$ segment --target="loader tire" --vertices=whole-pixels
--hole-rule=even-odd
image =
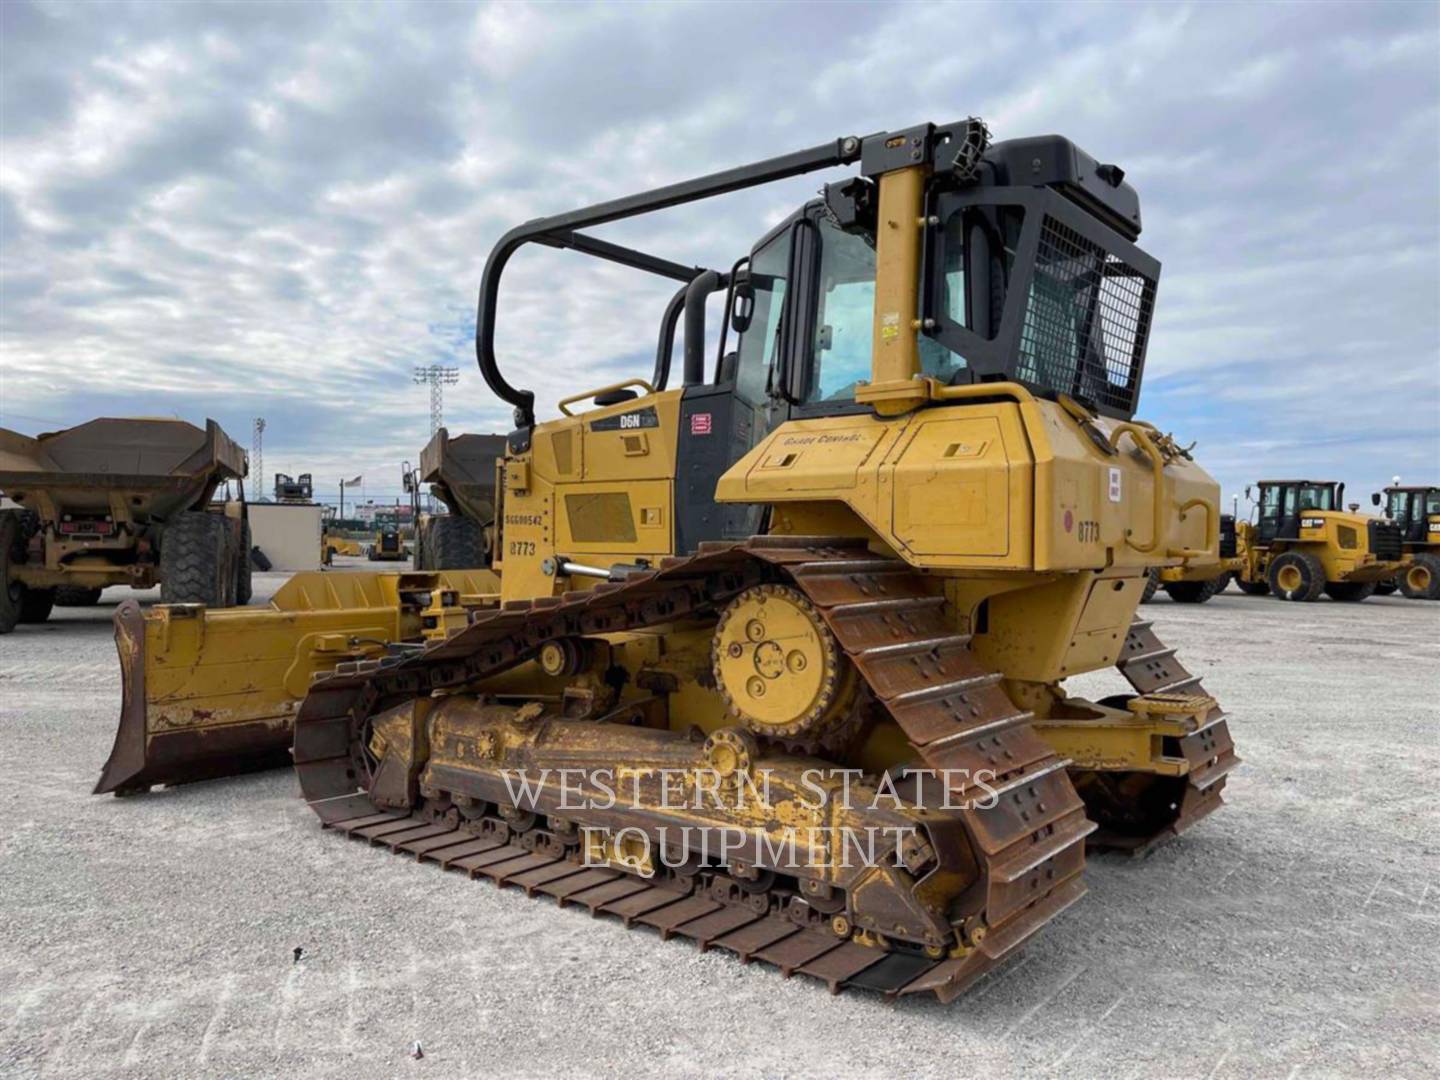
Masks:
[[[1263,596],[1269,594],[1270,587],[1267,581],[1261,580],[1248,582],[1237,576],[1236,580],[1240,588],[1245,594],[1253,596]]]
[[[24,549],[21,539],[21,519],[18,513],[11,511],[0,512],[0,635],[11,632],[20,619],[26,588],[22,583],[9,581],[9,573],[11,565],[23,560]]]
[[[1227,591],[1231,582],[1237,577],[1233,572],[1226,572],[1212,581],[1211,596],[1219,595]]]
[[[55,588],[36,589],[25,587],[21,603],[19,622],[27,624],[37,624],[47,621],[55,604]]]
[[[1377,583],[1375,589],[1375,595],[1380,596],[1384,596],[1391,595],[1398,591],[1400,587],[1396,578],[1390,578]]]
[[[1426,553],[1415,556],[1411,564],[1403,569],[1398,576],[1401,591],[1406,598],[1432,600],[1440,599],[1440,557]]]
[[[1165,583],[1162,587],[1173,602],[1188,604],[1199,604],[1208,601],[1213,594],[1213,581],[1199,581],[1195,582],[1175,582]]]
[[[1375,592],[1375,583],[1371,582],[1362,583],[1356,582],[1328,582],[1325,587],[1326,594],[1333,600],[1343,602],[1360,602],[1370,597]]]
[[[1149,570],[1146,585],[1141,599],[1141,603],[1149,603],[1153,598],[1160,585],[1159,568],[1153,568]]]
[[[160,559],[161,579],[161,602],[166,604],[195,603],[216,607],[227,606],[227,585],[232,577],[225,562],[229,547],[226,520],[220,515],[203,512],[184,512],[171,520],[162,531]]]
[[[1268,575],[1270,590],[1280,599],[1298,602],[1315,602],[1325,589],[1326,583],[1323,566],[1318,558],[1303,552],[1286,552],[1272,561]]]
[[[241,520],[240,525],[240,543],[236,552],[235,591],[234,602],[236,606],[244,606],[249,604],[253,594],[251,530],[247,520]]]
[[[54,601],[56,606],[67,607],[84,607],[93,606],[98,603],[102,593],[102,588],[88,588],[72,586],[66,587],[62,586],[55,589]]]
[[[476,569],[485,567],[485,549],[481,527],[474,520],[458,515],[448,515],[432,518],[427,547],[428,569],[438,570],[461,569]]]

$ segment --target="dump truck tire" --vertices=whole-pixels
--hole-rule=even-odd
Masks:
[[[1360,602],[1370,597],[1375,592],[1375,583],[1371,582],[1364,583],[1354,582],[1328,582],[1325,587],[1326,594],[1333,600],[1343,602]]]
[[[9,581],[9,571],[12,563],[20,561],[23,556],[23,546],[21,540],[21,515],[12,511],[0,512],[0,634],[10,633],[20,620],[25,591],[24,584]]]
[[[19,622],[27,624],[37,624],[47,621],[53,609],[55,601],[55,588],[36,589],[25,588],[21,602]]]
[[[485,566],[483,537],[481,527],[471,519],[456,514],[432,518],[428,539],[426,557],[428,561],[428,569],[440,570],[457,569],[477,569]]]
[[[1149,570],[1146,585],[1141,600],[1142,603],[1149,603],[1153,598],[1160,585],[1159,568],[1153,568]]]
[[[226,521],[221,515],[203,512],[185,512],[172,519],[161,535],[161,603],[198,603],[217,607],[226,606],[228,574],[225,559],[228,546]]]
[[[67,607],[84,607],[97,605],[102,593],[102,588],[87,588],[71,586],[69,587],[57,587],[54,592],[54,602],[56,606]]]
[[[1173,602],[1191,604],[1197,604],[1207,602],[1213,594],[1213,581],[1199,581],[1197,582],[1175,582],[1165,583],[1162,587]]]
[[[1270,590],[1278,597],[1284,600],[1299,602],[1312,602],[1317,600],[1327,586],[1321,561],[1305,552],[1286,552],[1272,561],[1268,575]]]
[[[1416,556],[1411,564],[1398,575],[1401,590],[1404,596],[1410,599],[1440,600],[1440,558],[1427,553]]]
[[[249,604],[253,594],[251,530],[247,519],[240,522],[240,542],[236,555],[235,594],[234,602],[238,606],[244,606]]]

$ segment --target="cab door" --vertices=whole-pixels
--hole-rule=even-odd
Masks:
[[[748,504],[718,504],[713,497],[720,476],[789,415],[789,404],[779,391],[788,331],[794,320],[788,312],[793,300],[796,219],[792,219],[764,238],[752,252],[732,301],[741,312],[737,348],[718,358],[713,382],[684,389],[677,444],[676,506],[676,553],[690,553],[706,540],[742,540],[763,530],[763,506]]]

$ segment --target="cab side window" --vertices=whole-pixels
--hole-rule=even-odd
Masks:
[[[809,374],[802,398],[804,404],[853,400],[858,382],[870,379],[876,264],[872,237],[843,232],[832,221],[822,218],[817,224],[820,253],[816,311]]]

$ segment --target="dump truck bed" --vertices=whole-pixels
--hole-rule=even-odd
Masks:
[[[495,460],[504,453],[506,439],[500,435],[467,434],[453,437],[442,426],[421,453],[420,474],[422,482],[431,484],[436,494],[452,512],[468,517],[482,524],[488,524],[493,520],[495,503]]]
[[[243,450],[211,419],[203,430],[187,422],[165,418],[99,418],[74,427],[31,437],[0,427],[0,491],[48,521],[62,513],[113,513],[117,499],[122,501],[126,517],[141,524],[152,518],[162,520],[207,502],[220,482],[245,476],[246,460]]]

